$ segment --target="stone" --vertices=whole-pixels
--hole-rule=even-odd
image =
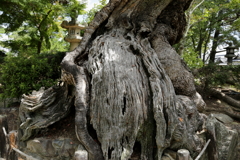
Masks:
[[[213,114],[210,114],[208,117],[206,124],[206,128],[207,132],[206,133],[206,137],[207,139],[211,139],[211,143],[210,141],[209,146],[207,149],[208,155],[208,159],[215,160],[231,160],[236,159],[237,154],[238,134],[236,130],[233,130],[227,127],[216,119]]]
[[[85,150],[79,150],[77,151],[76,151],[74,156],[74,160],[88,160],[88,152]]]
[[[55,150],[52,145],[52,141],[47,139],[34,139],[27,142],[27,148],[30,152],[34,152],[37,153],[42,156],[53,157],[56,155]]]
[[[87,152],[84,148],[79,142],[75,140],[75,141],[70,138],[64,138],[62,137],[50,139],[49,138],[39,137],[41,138],[37,138],[30,140],[27,141],[27,147],[22,151],[25,153],[33,157],[38,159],[49,160],[63,160],[61,159],[67,160],[71,160],[75,157],[79,158],[75,160],[85,160],[84,157],[88,158],[88,154]]]
[[[177,151],[177,160],[192,160],[192,158],[190,156],[190,152],[188,150],[184,149],[181,149]]]
[[[232,123],[234,120],[229,116],[225,114],[221,113],[215,113],[213,114],[212,114],[216,119],[225,124]]]

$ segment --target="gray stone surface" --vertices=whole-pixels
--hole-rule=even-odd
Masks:
[[[207,135],[207,139],[211,139],[211,141],[207,150],[208,154],[208,159],[215,160],[235,160],[237,154],[238,134],[236,130],[232,130],[217,120],[216,119],[211,113],[208,118],[206,123]]]
[[[74,159],[75,160],[88,160],[88,152],[85,150],[78,150],[75,152]]]
[[[184,149],[181,149],[177,151],[177,160],[192,160],[192,158],[190,156],[190,152],[188,150]]]
[[[8,98],[0,100],[0,107],[3,108],[11,106],[11,104],[17,103],[21,101],[20,100],[19,98]]]
[[[216,113],[212,114],[216,119],[225,124],[226,124],[230,123],[234,121],[231,117],[225,114],[221,113]]]
[[[40,160],[72,160],[76,154],[76,152],[76,150],[78,154],[77,155],[81,156],[83,158],[87,156],[87,151],[85,150],[84,149],[78,141],[73,141],[72,139],[68,138],[49,139],[45,138],[35,138],[35,139],[27,141],[27,146],[24,150],[24,154],[25,153],[31,156]],[[79,154],[80,152],[81,150],[81,154]],[[80,159],[76,159],[76,160],[80,160]],[[81,159],[81,160],[85,160],[83,159]]]
[[[9,131],[13,130],[17,130],[18,128],[18,111],[19,107],[17,106],[15,107],[1,108],[0,106],[0,115],[7,115],[7,121],[8,129]]]

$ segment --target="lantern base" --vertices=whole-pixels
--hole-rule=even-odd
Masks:
[[[77,42],[71,42],[70,45],[70,51],[72,51],[81,43]]]

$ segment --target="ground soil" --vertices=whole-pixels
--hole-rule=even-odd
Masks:
[[[52,139],[56,139],[62,137],[66,138],[70,138],[77,141],[77,138],[75,132],[75,111],[74,107],[72,107],[69,114],[66,117],[55,123],[46,128],[42,129],[36,136],[37,137],[44,137]]]

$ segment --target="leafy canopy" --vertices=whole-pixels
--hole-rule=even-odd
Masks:
[[[88,23],[92,21],[96,13],[102,9],[107,3],[108,0],[99,0],[99,4],[94,4],[94,7],[88,11],[85,15],[85,19],[84,20],[83,19],[84,23]]]
[[[11,49],[13,53],[21,54],[21,52],[26,53],[26,49],[32,53],[38,53],[45,52],[48,50],[59,49],[55,46],[51,48],[53,44],[59,43],[58,48],[59,46],[60,51],[64,49],[60,46],[65,46],[64,48],[65,50],[68,44],[64,44],[62,35],[66,35],[64,33],[65,31],[59,26],[62,20],[67,17],[75,17],[80,14],[85,14],[84,9],[86,6],[85,0],[80,2],[76,0],[1,0],[1,4],[0,9],[1,13],[0,25],[5,26],[5,33],[9,35],[10,38],[11,39],[1,44],[5,47]]]
[[[196,61],[202,60],[202,64],[207,62],[210,58],[214,60],[216,52],[220,48],[224,48],[220,46],[226,46],[231,43],[236,46],[240,46],[239,36],[240,34],[240,7],[239,9],[240,0],[232,0],[228,1],[224,0],[204,0],[204,2],[195,9],[188,17],[190,17],[189,25],[189,29],[187,35],[184,40],[184,52],[183,57],[189,65],[193,64],[195,60]],[[197,6],[203,0],[195,0],[196,4],[191,7],[193,8]],[[200,63],[197,63],[195,67],[202,67],[200,66],[196,66]],[[179,50],[179,48],[176,49]]]
[[[1,56],[0,77],[1,88],[3,92],[0,97],[6,98],[15,97],[19,97],[24,93],[28,93],[33,90],[37,90],[41,87],[49,87],[56,83],[60,76],[60,69],[59,65],[65,53],[62,51],[67,51],[69,44],[63,40],[66,31],[60,27],[61,22],[66,18],[75,17],[80,14],[85,14],[84,9],[86,5],[86,1],[68,0],[1,0],[0,11],[1,18],[0,19],[0,33],[8,34],[9,40],[0,43],[2,47],[8,48],[12,51],[6,55],[2,52],[0,53],[6,56]]]
[[[5,58],[5,62],[1,65],[1,69],[0,71],[1,75],[0,80],[2,87],[3,92],[1,95],[2,98],[13,98],[20,97],[23,93],[28,93],[33,90],[38,90],[42,87],[50,87],[54,85],[60,76],[60,67],[59,65],[61,61],[65,54],[65,52],[60,52],[56,54],[41,54],[28,57],[22,56],[10,56],[10,55]]]

